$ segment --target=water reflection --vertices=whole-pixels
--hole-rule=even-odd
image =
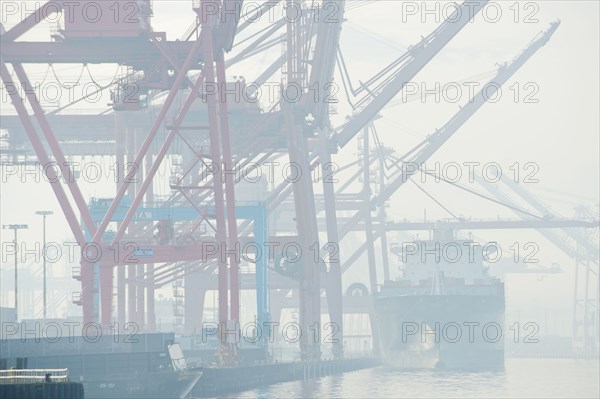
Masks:
[[[323,378],[319,380],[288,382],[228,396],[232,398],[389,398],[550,398],[597,398],[600,392],[598,376],[598,360],[532,359],[509,359],[506,363],[506,370],[497,372],[461,372],[442,370],[412,370],[385,367],[348,373],[344,375]]]

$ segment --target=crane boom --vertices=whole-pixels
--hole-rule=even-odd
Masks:
[[[374,197],[371,203],[372,207],[383,206],[385,202],[394,193],[447,141],[456,133],[459,129],[504,83],[542,47],[547,43],[560,24],[560,20],[550,24],[550,28],[534,41],[517,57],[510,64],[501,66],[495,78],[487,84],[443,126],[410,151],[409,156],[403,158],[403,162],[412,166],[408,168],[403,168],[396,178],[381,191],[378,196]],[[341,238],[350,231],[356,223],[361,220],[369,209],[363,209],[355,214],[341,232]]]
[[[558,231],[550,230],[538,230],[540,234],[551,242],[558,248],[570,257],[577,258],[578,253],[575,247],[565,239],[565,237],[561,236]],[[515,209],[518,205],[516,201],[514,200],[501,190],[496,185],[490,184],[481,177],[474,175],[475,181],[482,187],[496,198],[505,203],[513,206],[513,212],[518,214],[519,212]],[[548,208],[540,211],[544,214],[548,214],[552,216],[557,216],[548,213]],[[531,218],[531,215],[525,216]]]
[[[557,215],[549,209],[541,202],[522,186],[512,181],[503,176],[502,180],[508,187],[540,212],[549,213],[556,217]],[[575,231],[569,230],[562,230],[569,236],[593,255],[593,259],[597,259],[598,250],[598,245],[582,236]]]
[[[546,44],[558,27],[561,22],[557,21],[552,23],[550,28],[545,32],[517,57],[511,64],[501,66],[498,71],[497,75],[474,96],[474,98],[465,105],[456,113],[452,119],[425,140],[419,150],[416,150],[408,162],[417,167],[405,170],[374,199],[374,206],[380,206],[412,175],[445,143],[449,140],[468,119],[496,93],[498,89],[538,51],[542,47]]]
[[[489,1],[476,2],[464,1],[459,8],[431,34],[409,50],[407,59],[404,65],[388,84],[378,93],[374,93],[372,100],[358,113],[353,116],[348,122],[339,129],[334,138],[340,148],[344,146],[386,106],[423,67],[429,63],[433,57],[441,51],[445,46]]]
[[[331,55],[336,53],[339,43],[342,26],[345,7],[345,0],[324,0],[321,9],[328,13],[327,18],[318,20],[318,26],[313,61],[314,66],[311,71],[310,81],[308,87],[314,87],[315,84],[322,86],[323,93],[322,97],[312,104],[312,113],[315,119],[315,126],[321,128],[326,128],[328,123],[329,102],[325,100],[330,98],[332,86],[330,83],[333,81],[336,57]]]

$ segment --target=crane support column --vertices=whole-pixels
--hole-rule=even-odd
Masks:
[[[335,179],[333,166],[329,149],[329,142],[327,134],[323,131],[321,161],[321,166],[323,178],[323,182],[324,204],[327,230],[328,244],[330,251],[328,259],[329,265],[327,284],[325,285],[327,301],[330,318],[334,331],[332,351],[334,358],[342,358],[344,353],[343,348],[343,338],[344,334],[343,321],[343,307],[342,278],[339,255],[339,237],[337,227],[338,223],[336,210],[334,185]]]
[[[374,239],[371,213],[370,162],[369,126],[366,126],[363,130],[363,209],[365,213],[365,228],[369,276],[370,288],[370,323],[373,340],[373,351],[378,354],[378,341],[379,337],[377,328],[377,324],[374,319],[375,315],[374,310],[374,302],[377,291],[377,274],[375,256]]]
[[[285,98],[285,86],[282,90],[282,108],[284,115],[288,141],[288,151],[291,170],[295,169],[292,183],[296,220],[299,242],[299,263],[301,267],[299,292],[300,304],[300,343],[302,360],[311,361],[320,359],[320,338],[318,334],[320,330],[320,287],[319,276],[321,263],[314,258],[315,251],[320,252],[318,238],[312,179],[306,140],[302,132],[301,121],[297,120],[297,104]],[[303,66],[302,58],[302,19],[297,20],[291,14],[288,19],[286,40],[287,50],[287,84],[301,85]],[[287,9],[290,13],[295,9],[301,9],[298,0],[287,0]]]

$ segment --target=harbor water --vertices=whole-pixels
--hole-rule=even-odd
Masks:
[[[514,358],[507,359],[505,370],[501,372],[463,372],[432,370],[413,370],[379,367],[316,380],[287,382],[231,395],[230,398],[344,398],[482,398],[598,398],[600,394],[599,359],[587,360],[557,359],[526,359]]]

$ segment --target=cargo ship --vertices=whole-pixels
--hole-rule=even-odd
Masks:
[[[433,239],[416,241],[404,244],[398,254],[402,257],[401,274],[397,280],[385,282],[375,297],[374,317],[379,349],[384,364],[399,367],[419,368],[423,367],[457,369],[491,370],[504,368],[504,317],[505,311],[504,284],[498,279],[489,275],[485,259],[493,254],[485,253],[485,248],[469,239],[456,239],[455,231],[435,231]]]
[[[198,368],[188,368],[179,345],[174,343],[174,333],[148,333],[131,336],[119,335],[107,335],[99,337],[72,336],[57,338],[46,338],[3,339],[0,348],[0,369],[52,369],[61,368],[69,370],[69,379],[82,383],[86,399],[158,398],[165,399],[186,398],[204,373]]]

